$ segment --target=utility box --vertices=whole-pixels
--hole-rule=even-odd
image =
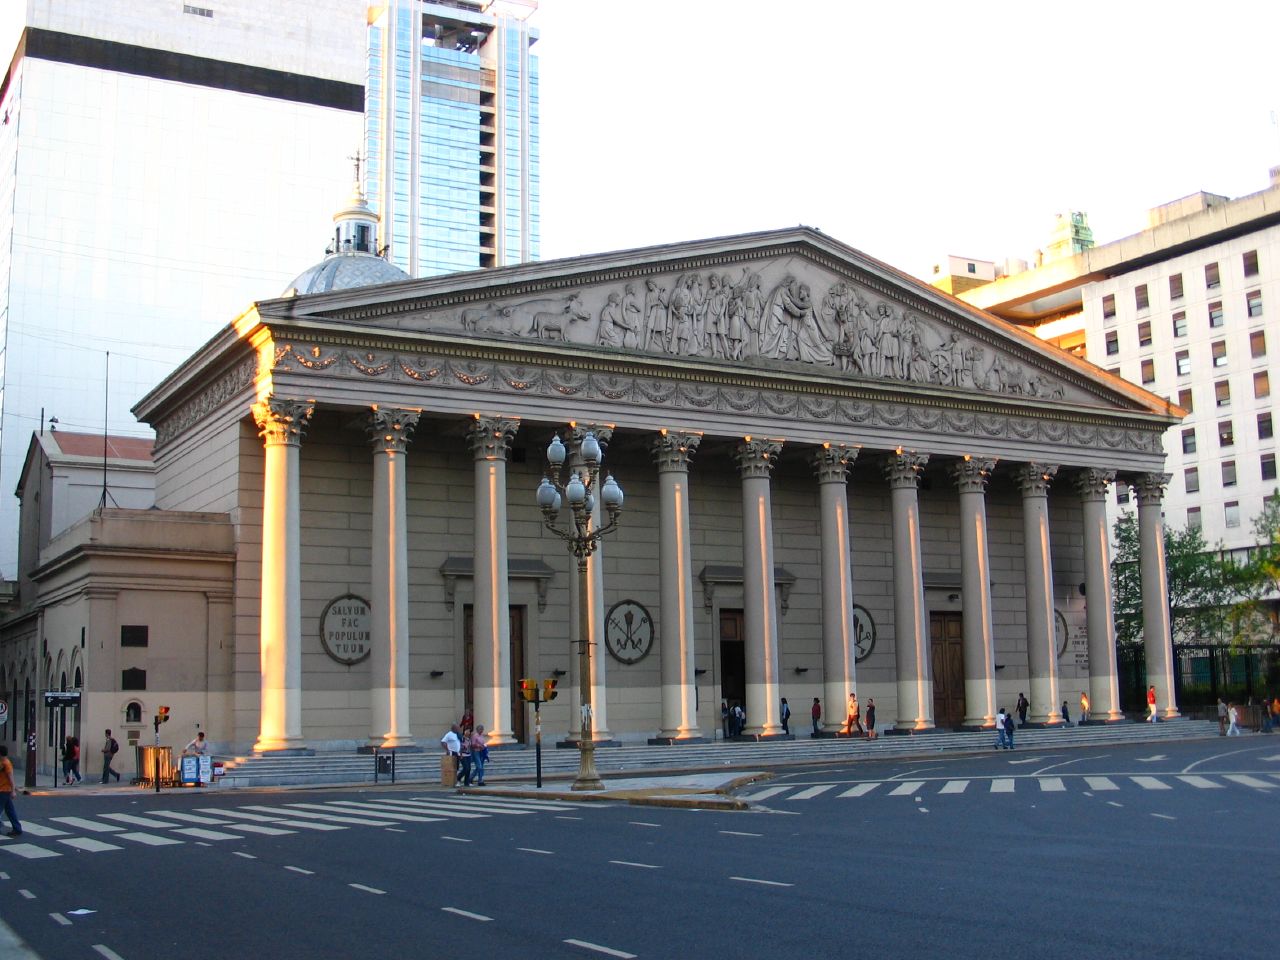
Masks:
[[[450,754],[446,754],[441,757],[441,785],[447,787],[455,786],[457,773],[455,757]]]

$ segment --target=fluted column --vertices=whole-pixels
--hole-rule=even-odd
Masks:
[[[1143,615],[1143,632],[1148,683],[1156,686],[1158,714],[1164,718],[1174,718],[1180,715],[1175,696],[1174,670],[1162,511],[1162,499],[1170,474],[1139,474],[1132,484],[1137,493],[1140,546],[1140,569]]]
[[[952,466],[952,475],[958,487],[961,531],[963,665],[965,692],[965,726],[993,726],[997,708],[994,667],[994,642],[991,604],[990,571],[985,492],[988,481],[996,463],[994,459],[966,457]]]
[[[369,745],[386,749],[413,746],[409,714],[409,638],[406,485],[405,449],[421,413],[417,410],[375,407],[369,415],[368,429],[373,451],[373,482],[371,546],[371,644],[370,659],[371,685],[371,725]]]
[[[894,628],[897,677],[897,729],[919,731],[933,728],[933,689],[930,639],[925,615],[918,493],[919,474],[928,461],[928,455],[899,450],[885,460],[884,471],[891,489],[895,624]]]
[[[812,453],[810,459],[819,483],[821,550],[822,616],[824,699],[828,707],[823,728],[833,732],[843,726],[843,705],[848,703],[849,694],[856,692],[856,655],[848,513],[847,480],[849,468],[858,456],[858,448],[840,444],[827,443]]]
[[[514,739],[511,706],[513,689],[510,656],[510,625],[507,538],[507,496],[506,463],[511,441],[519,428],[519,420],[476,415],[468,434],[468,443],[474,459],[474,602],[473,609],[474,721],[485,726],[490,745],[511,743]]]
[[[747,437],[737,445],[735,456],[742,481],[743,541],[744,640],[747,724],[744,732],[749,735],[772,736],[781,735],[779,692],[779,670],[772,532],[770,474],[782,448],[781,441]]]
[[[590,586],[588,636],[591,646],[590,666],[591,680],[592,733],[595,741],[604,743],[613,739],[608,724],[607,663],[609,659],[604,639],[603,557],[606,546],[602,541],[587,560],[588,582]],[[594,434],[602,451],[606,451],[613,434],[613,427],[609,425],[576,423],[567,429],[570,469],[581,464],[580,450],[582,441],[589,432]],[[595,502],[590,526],[597,530],[603,523],[601,485],[608,472],[599,470],[591,492]],[[573,576],[570,588],[573,636],[578,636],[576,625],[580,605],[578,597],[580,577]],[[569,740],[577,740],[581,730],[581,711],[578,705],[570,713]],[[577,681],[578,658],[574,655],[570,660],[575,693],[580,688]]]
[[[1058,724],[1062,722],[1059,692],[1048,501],[1048,489],[1058,470],[1058,466],[1032,462],[1021,466],[1017,474],[1021,489],[1023,509],[1027,643],[1031,720],[1038,723]]]
[[[1110,564],[1109,532],[1106,513],[1106,499],[1109,487],[1116,475],[1113,471],[1087,469],[1076,476],[1076,485],[1081,497],[1083,530],[1087,644],[1089,660],[1089,685],[1091,717],[1118,720],[1124,718],[1120,706],[1114,620],[1114,611]]]
[[[659,483],[660,606],[659,613],[662,698],[661,739],[695,739],[702,735],[698,725],[696,696],[693,579],[691,564],[689,505],[689,464],[701,441],[701,434],[663,431],[651,442],[651,451],[658,469]]]
[[[264,476],[262,538],[260,644],[260,731],[253,750],[259,753],[304,749],[301,720],[302,671],[301,662],[300,510],[299,460],[300,442],[314,408],[314,402],[269,397],[251,406],[264,444]]]

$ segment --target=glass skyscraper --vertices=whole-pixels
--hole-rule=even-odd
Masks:
[[[526,20],[537,7],[533,0],[390,0],[370,6],[366,113],[367,192],[370,204],[379,214],[389,259],[412,276],[423,277],[539,259],[538,63],[530,49],[538,37]]]

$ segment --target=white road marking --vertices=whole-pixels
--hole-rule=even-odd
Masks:
[[[1015,781],[1011,778],[996,778],[991,781],[990,789],[989,793],[1013,793],[1015,789]]]
[[[1032,772],[1031,776],[1036,776],[1056,768],[1088,760],[1103,759],[1109,755],[1106,754],[1083,757],[1079,757],[1069,760],[1049,765]]]
[[[10,853],[25,859],[37,859],[61,856],[62,854],[27,843],[19,843],[0,846],[0,850]]]
[[[1136,758],[1138,762],[1143,762],[1145,763],[1162,761],[1168,759],[1167,755],[1160,754],[1148,757],[1140,758]]]
[[[1154,817],[1170,820],[1176,820],[1177,818],[1173,816],[1159,813],[1152,813],[1151,815]]]
[[[567,816],[561,815],[554,818],[560,820],[580,821],[584,818],[577,816]]]
[[[1276,754],[1270,756],[1262,757],[1258,758],[1261,760],[1271,762],[1280,761],[1280,754]]]
[[[196,838],[199,840],[210,840],[215,841],[244,839],[241,836],[232,834],[195,827],[189,828],[179,828],[175,832]]]
[[[1276,785],[1252,776],[1241,774],[1223,774],[1224,779],[1247,786],[1270,789],[1274,789]]]
[[[941,794],[958,794],[964,792],[969,784],[969,780],[950,780],[943,785],[939,792]]]
[[[107,960],[125,960],[119,954],[102,944],[96,944],[91,947]]]
[[[297,832],[289,829],[282,829],[278,827],[270,827],[259,824],[243,823],[231,823],[226,825],[231,829],[239,831],[268,836],[276,836],[289,835]]]
[[[1275,779],[1280,780],[1280,774],[1268,774]]]
[[[1057,777],[1041,777],[1039,780],[1039,785],[1042,792],[1063,792],[1066,788],[1061,778]]]
[[[0,872],[0,881],[6,881],[10,879],[10,876],[4,872]]]
[[[728,879],[742,882],[781,887],[793,887],[794,883],[788,883],[761,879],[736,876],[732,876]]]
[[[844,791],[838,795],[838,798],[853,797],[860,797],[870,792],[880,785],[878,782],[864,782],[856,785]]]
[[[915,766],[896,775],[887,778],[887,781],[896,781],[905,777],[909,778],[916,776],[919,772],[929,770],[930,766]],[[934,761],[925,761],[925,763],[934,765],[950,761],[936,760]]]
[[[809,800],[835,788],[838,784],[825,784],[806,788],[786,799],[793,800]]]
[[[348,886],[355,889],[377,895],[385,895],[386,891],[373,887],[356,883],[349,883]]]
[[[637,955],[617,950],[592,943],[575,939],[565,939],[565,943],[611,956],[621,958],[624,960],[633,960]]]
[[[530,815],[544,812],[543,809],[514,804],[497,799],[469,799],[459,803],[458,809],[469,809],[473,811],[497,813],[507,815]],[[407,809],[420,809],[416,804]]]
[[[325,821],[355,825],[384,827],[394,825],[392,822],[341,815],[335,813],[323,814],[309,812],[287,808],[276,808],[267,806],[253,805],[249,809],[270,813],[283,814],[289,817]]]
[[[109,819],[130,825],[152,828],[169,829],[175,825],[171,822],[163,821],[152,818],[127,814],[111,813],[99,814],[102,819]]]
[[[197,840],[195,844],[204,847],[211,847],[212,844],[201,840]],[[238,839],[243,839],[241,838],[235,838]]]
[[[747,832],[726,830],[722,830],[718,832],[725,835],[752,837],[762,837],[764,834]]]
[[[49,837],[68,836],[68,832],[41,825],[37,822],[27,821],[23,823],[23,832],[39,837]]]
[[[1109,805],[1120,808],[1124,805],[1115,801],[1106,801]]]
[[[338,808],[339,812],[352,812],[362,815],[367,813],[374,816],[399,822],[412,822],[421,823],[440,822],[441,817],[433,816],[423,816],[417,808],[413,808],[416,812],[412,813],[404,812],[381,805],[375,806],[371,804],[352,801],[335,801],[327,805],[304,805],[316,809],[329,809]],[[299,803],[295,806],[305,806]]]
[[[1020,765],[1038,762],[1047,758],[1043,757],[1030,757],[1016,760],[1011,759],[1007,762],[1011,765]]]
[[[451,836],[442,836],[441,839],[454,842],[469,843],[473,841],[471,839],[455,837]]]
[[[289,865],[285,865],[283,869],[304,875],[314,875],[315,872],[300,867]]]
[[[663,825],[657,823],[634,821],[629,821],[629,825],[653,828],[659,828]]]
[[[1205,789],[1223,789],[1222,785],[1202,776],[1196,775],[1179,775],[1178,779],[1194,787]]]
[[[441,911],[451,913],[466,918],[482,922],[490,922],[494,918],[453,907],[443,907]]]
[[[1110,778],[1103,776],[1087,776],[1083,778],[1092,790],[1103,791],[1118,790],[1119,788]]]
[[[400,828],[388,827],[389,828],[384,828],[386,832],[408,833],[408,831]]]
[[[68,846],[91,853],[111,851],[123,849],[119,846],[90,838],[67,838],[56,841]]]
[[[234,851],[234,855],[240,856],[240,857],[248,859],[258,859],[255,855],[240,851]]]
[[[213,818],[183,812],[169,811],[155,811],[156,815],[184,822],[210,826],[229,825],[225,819]]]
[[[150,846],[173,845],[179,845],[185,842],[167,836],[152,834],[141,832],[127,832],[116,835],[119,839],[124,839]]]
[[[1172,789],[1169,785],[1153,777],[1147,776],[1131,776],[1130,779],[1135,783],[1147,790],[1167,790]]]
[[[1189,773],[1198,766],[1241,753],[1257,752],[1268,748],[1265,747],[1256,747],[1229,751],[1203,758],[1190,764],[1183,768],[1182,773]]]
[[[910,795],[923,786],[924,781],[909,781],[901,783],[888,793],[892,796]]]
[[[325,832],[343,830],[348,828],[337,824],[299,820],[296,817],[305,815],[295,813],[292,819],[277,815],[264,815],[249,813],[239,809],[233,810],[217,808],[198,808],[203,812],[233,818],[237,821],[236,826],[240,826],[240,821],[245,821],[269,823],[281,827]]]
[[[554,855],[553,851],[546,850],[535,848],[528,848],[518,847],[517,850],[541,855]]]
[[[52,919],[60,925],[65,926],[72,926],[72,921],[60,913],[55,912],[49,914]]]
[[[925,814],[929,813],[929,809],[922,807],[917,807],[918,811]]]
[[[621,865],[639,868],[650,869],[661,869],[658,865],[647,864],[645,863],[625,861],[615,860],[610,860],[609,863],[617,865]]]
[[[53,817],[49,819],[70,826],[95,833],[111,833],[119,831],[123,828],[112,825],[105,824],[79,817]]]
[[[791,785],[772,787],[749,794],[743,795],[741,799],[751,802],[763,800],[785,792],[793,788]]]
[[[36,899],[36,895],[27,889],[24,888],[19,890],[20,895],[27,899]]]

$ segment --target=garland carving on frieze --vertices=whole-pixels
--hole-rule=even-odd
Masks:
[[[156,425],[156,449],[160,448],[220,407],[235,395],[253,383],[257,371],[258,361],[256,356],[251,355],[244,358],[223,374],[210,382],[206,389],[182,405],[171,415]]]

